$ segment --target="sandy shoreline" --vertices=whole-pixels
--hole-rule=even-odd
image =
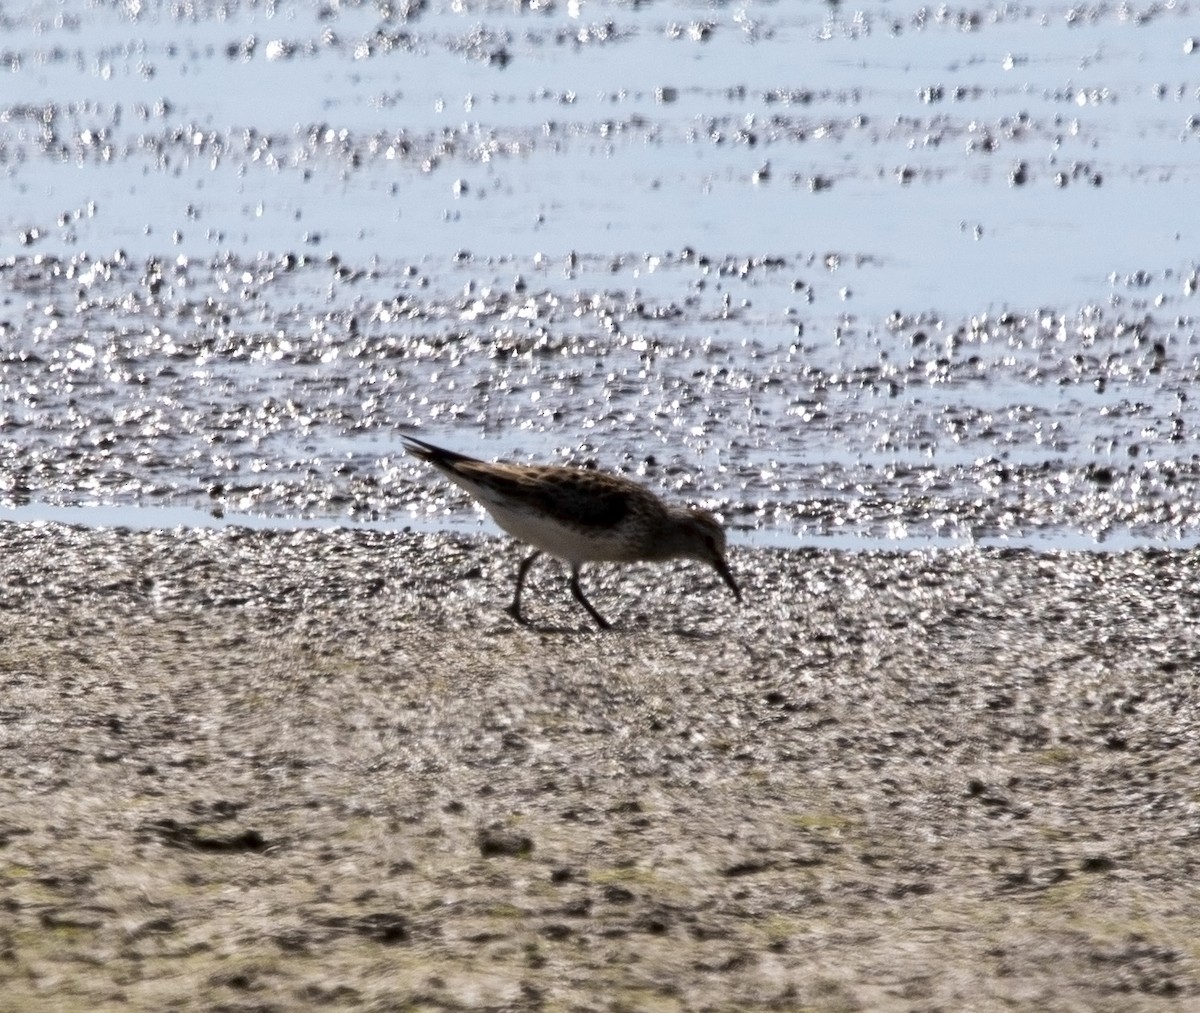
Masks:
[[[748,595],[742,609],[700,567],[601,569],[586,578],[592,598],[618,629],[594,634],[551,567],[534,576],[526,608],[549,629],[518,629],[503,613],[518,555],[507,543],[444,537],[313,532],[110,532],[0,524],[0,870],[0,1009],[965,1009],[1161,1010],[1200,1001],[1200,778],[1196,553],[1079,554],[736,552],[731,561]]]

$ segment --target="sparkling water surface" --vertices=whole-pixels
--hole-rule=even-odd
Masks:
[[[917,547],[978,543],[1073,548],[1191,547],[1200,539],[1195,381],[1200,161],[1200,9],[1191,4],[938,7],[890,3],[146,3],[11,3],[0,19],[0,518],[143,526],[251,524],[476,529],[470,505],[401,451],[404,430],[479,456],[596,464],[640,477],[665,494],[719,509],[737,545]]]

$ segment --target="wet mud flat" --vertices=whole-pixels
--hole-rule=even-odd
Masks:
[[[0,1009],[48,1009],[819,1009],[1172,1010],[1200,1002],[1200,834],[1197,553],[861,552],[735,551],[731,560],[748,594],[740,609],[698,568],[594,570],[586,583],[617,628],[605,635],[589,630],[551,566],[535,572],[526,607],[544,627],[518,628],[504,615],[518,550],[488,538],[308,531],[118,531],[7,523],[0,528]]]

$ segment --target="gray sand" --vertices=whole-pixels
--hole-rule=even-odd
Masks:
[[[734,551],[732,563],[748,594],[739,609],[714,575],[692,565],[585,570],[585,587],[617,629],[596,634],[551,565],[534,570],[526,609],[545,629],[518,628],[504,615],[518,555],[510,544],[482,539],[317,532],[106,532],[3,524],[0,546],[0,1009],[991,1010],[1138,1010],[1196,1008],[1200,1001],[1200,760],[1196,553],[1061,554],[963,550],[933,554]]]

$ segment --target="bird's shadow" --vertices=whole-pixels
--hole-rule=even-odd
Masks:
[[[607,629],[602,629],[590,624],[582,623],[577,625],[522,619],[515,619],[510,616],[501,628],[508,632],[523,630],[533,633],[547,635],[592,635],[599,636],[616,631],[611,627]]]
[[[720,639],[723,634],[719,631],[689,628],[678,625],[667,627],[655,627],[647,617],[641,617],[630,623],[615,622],[607,628],[599,628],[591,624],[567,625],[559,623],[511,619],[505,627],[510,630],[523,629],[540,635],[614,637],[643,637],[654,634],[669,635],[689,640],[710,641]]]
[[[679,626],[675,626],[670,631],[672,634],[681,638],[703,641],[714,641],[722,638],[725,634],[717,631],[686,628]]]
[[[513,621],[511,625],[514,629],[523,629],[533,633],[548,635],[599,635],[612,631],[585,626],[571,626],[528,621],[520,622]]]

